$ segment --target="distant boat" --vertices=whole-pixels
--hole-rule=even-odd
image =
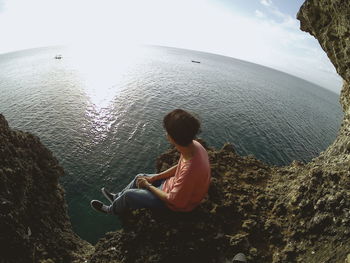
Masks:
[[[57,55],[53,58],[58,59],[62,59],[62,55]]]
[[[192,60],[193,63],[200,63],[202,62],[198,61]]]

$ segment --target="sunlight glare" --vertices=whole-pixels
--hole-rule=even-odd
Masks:
[[[77,71],[79,76],[84,84],[84,91],[89,98],[92,104],[94,104],[97,109],[107,108],[117,94],[122,84],[123,79],[132,66],[135,65],[140,57],[140,50],[137,46],[131,45],[124,45],[112,46],[107,44],[103,45],[99,45],[98,43],[90,43],[90,45],[80,45],[72,46],[70,50],[70,58],[71,66]]]
[[[89,131],[93,134],[95,143],[98,143],[106,138],[113,122],[113,118],[111,113],[115,107],[114,102],[115,99],[125,87],[126,80],[132,69],[143,61],[144,53],[144,48],[133,45],[124,43],[119,45],[103,44],[94,42],[87,45],[75,45],[70,47],[66,54],[62,54],[73,70],[73,73],[77,75],[82,86],[84,94],[86,95],[88,104],[86,108],[85,113],[91,121],[92,127]]]

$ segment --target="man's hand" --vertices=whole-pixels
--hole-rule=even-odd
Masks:
[[[151,185],[148,181],[143,175],[141,178],[140,176],[137,180],[137,184],[138,188],[142,188],[146,189]]]
[[[144,179],[151,184],[152,184],[154,180],[153,181],[154,177],[153,179],[154,176],[141,176],[137,177],[136,185],[139,189],[140,187],[139,183],[141,179]]]
[[[140,178],[138,181],[138,187],[140,188],[147,189],[155,195],[160,199],[165,202],[166,202],[168,198],[168,194],[160,189],[159,189],[156,187],[152,187],[151,188],[152,184],[148,182],[146,178]]]

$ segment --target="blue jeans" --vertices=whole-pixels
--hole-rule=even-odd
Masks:
[[[136,185],[136,181],[139,176],[152,176],[155,174],[138,174],[121,192],[116,195],[112,204],[109,208],[110,213],[115,215],[119,214],[128,209],[148,208],[161,209],[166,209],[167,207],[164,202],[147,189],[139,189]],[[160,189],[161,189],[162,183],[166,180],[157,180],[151,184]]]

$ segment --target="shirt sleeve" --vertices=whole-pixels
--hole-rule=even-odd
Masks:
[[[173,187],[169,193],[168,194],[168,198],[167,200],[169,205],[178,208],[185,207],[188,203],[191,197],[193,188],[190,176],[189,177],[190,171],[190,163],[183,165],[185,166],[181,168],[179,172],[179,176],[175,179]]]

